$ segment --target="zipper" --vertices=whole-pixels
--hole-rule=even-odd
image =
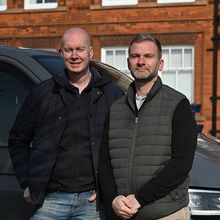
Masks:
[[[75,129],[76,129],[74,133],[75,133],[75,140],[74,147],[75,145],[74,149],[78,149],[77,148],[78,139],[77,141],[77,139],[79,130],[78,132],[77,128],[78,129],[79,118],[78,120],[79,116],[78,118],[78,111],[80,108],[80,97],[78,97],[77,104],[76,120],[76,124]],[[77,167],[74,163],[76,163],[76,159],[77,153],[76,155],[76,150],[74,152],[73,159],[73,176],[72,174],[73,178],[73,192],[75,187],[74,176],[75,178],[74,174],[76,174],[76,167]],[[93,87],[89,95],[88,108],[88,112],[89,114],[89,109],[91,96],[93,92],[94,88]],[[83,94],[82,92],[81,96]],[[87,115],[89,115],[88,113]]]
[[[74,147],[73,152],[73,161],[72,165],[73,163],[72,172],[73,170],[72,177],[73,177],[72,180],[72,187],[73,187],[72,189],[74,192],[75,188],[75,182],[74,180],[76,172],[76,163],[77,147],[78,139],[77,141],[78,133],[78,122],[79,124],[78,117],[79,119],[78,115],[80,107],[80,98],[79,96],[77,100],[77,104],[76,119],[75,117],[76,121],[76,126],[74,126],[75,128],[74,132],[75,136],[75,139],[74,137],[75,142],[73,144]]]
[[[37,204],[41,196],[43,186],[48,173],[50,167],[52,162],[55,155],[55,153],[57,145],[57,140],[61,129],[63,124],[65,115],[66,109],[65,109],[62,119],[62,121],[58,131],[55,138],[55,141],[53,154],[49,164],[44,178],[42,183],[39,196],[37,202],[36,200],[36,204]]]
[[[129,193],[133,193],[132,186],[132,170],[134,157],[134,153],[136,144],[137,131],[138,127],[138,111],[136,111],[136,113],[134,123],[134,128],[132,138],[132,143],[130,153],[129,162],[130,160],[129,167],[129,174],[128,179],[129,183],[128,185]]]
[[[136,106],[135,112],[134,129],[133,128],[132,142],[130,154],[129,161],[130,162],[129,167],[128,186],[128,188],[129,192],[134,193],[132,189],[133,189],[132,184],[132,170],[134,157],[134,153],[136,144],[137,133],[138,125],[138,119],[140,110],[142,109],[144,105],[147,105],[145,104],[149,101],[146,97],[146,99],[139,109],[138,110]]]

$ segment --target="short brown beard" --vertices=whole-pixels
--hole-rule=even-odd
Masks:
[[[157,73],[152,74],[151,71],[150,73],[148,69],[147,69],[149,73],[149,75],[145,77],[145,76],[142,78],[138,77],[135,73],[134,71],[134,73],[131,71],[130,70],[131,74],[137,82],[147,82],[145,83],[152,81],[155,77],[157,74]]]

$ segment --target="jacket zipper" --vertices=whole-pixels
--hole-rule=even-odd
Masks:
[[[75,128],[76,130],[74,131],[75,135],[75,139],[74,137],[75,140],[73,152],[74,152],[73,155],[73,167],[72,171],[73,169],[72,178],[73,176],[72,182],[73,180],[72,185],[73,189],[72,189],[74,192],[75,188],[75,182],[74,180],[75,176],[74,176],[76,173],[76,159],[77,145],[78,139],[77,141],[78,127],[78,122],[79,124],[78,117],[78,112],[80,108],[80,97],[78,97],[77,101],[77,105],[76,120],[76,124]]]
[[[130,154],[130,157],[129,162],[130,160],[129,167],[129,174],[128,178],[129,182],[128,189],[129,189],[129,193],[133,193],[132,184],[132,171],[134,156],[135,147],[136,143],[137,132],[138,124],[138,111],[136,111],[135,119],[134,124],[134,130],[132,138],[132,142]]]
[[[74,182],[75,184],[74,179],[74,173],[76,173],[76,165],[74,164],[76,161],[76,151],[73,156],[73,163],[74,169],[73,167],[74,172],[72,176],[73,176],[73,191],[75,186]],[[77,131],[79,121],[78,120],[78,110],[77,113],[77,118],[76,116],[77,122],[75,134],[75,144],[76,148],[74,149],[77,149],[77,139],[78,129]],[[93,87],[89,95],[88,108],[88,113],[89,111],[90,101],[91,95],[94,89]],[[77,104],[77,110],[81,109],[80,108],[80,97],[78,97]]]
[[[57,138],[60,132],[61,128],[62,127],[65,115],[66,109],[65,109],[62,119],[62,121],[58,131],[56,135],[54,147],[53,155],[51,159],[48,167],[44,178],[42,183],[39,196],[37,202],[36,200],[36,204],[37,204],[41,196],[43,186],[48,173],[48,171],[50,167],[52,162],[55,155],[55,153],[57,145]]]

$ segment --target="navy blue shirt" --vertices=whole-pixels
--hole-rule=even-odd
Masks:
[[[76,93],[79,98],[80,95],[78,87],[75,87],[74,84],[73,86],[65,74],[65,80],[70,89]],[[90,69],[91,74],[91,78],[89,83],[86,87],[86,88],[93,82],[94,78],[94,74]]]

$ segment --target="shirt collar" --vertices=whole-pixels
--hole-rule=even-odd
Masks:
[[[142,98],[142,97],[137,95],[137,94],[136,92],[136,97],[135,95],[137,109],[139,110],[142,105],[144,102],[147,96],[146,96]]]
[[[65,77],[65,80],[69,88],[76,93],[79,98],[80,95],[78,87],[76,87],[70,83],[69,78],[68,80],[66,73],[64,77]],[[86,87],[86,88],[93,82],[94,78],[94,74],[90,69],[91,74],[91,78],[89,83]]]

